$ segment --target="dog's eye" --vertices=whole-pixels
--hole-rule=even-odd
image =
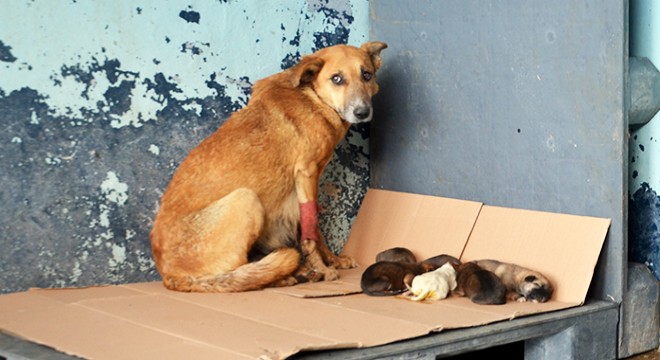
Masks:
[[[370,81],[372,79],[373,75],[372,73],[363,70],[362,73],[362,77],[364,81]]]
[[[331,77],[331,81],[336,85],[341,85],[344,83],[344,79],[341,74],[336,74]]]

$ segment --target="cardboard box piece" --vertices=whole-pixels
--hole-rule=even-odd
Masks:
[[[77,289],[38,289],[0,296],[0,330],[80,357],[98,359],[192,358],[199,359],[281,359],[304,350],[374,346],[424,335],[436,331],[481,325],[527,315],[573,307],[583,304],[610,223],[608,219],[487,206],[477,202],[370,189],[365,197],[343,252],[361,263],[360,268],[342,271],[340,280],[233,294],[199,294],[168,291],[158,282]],[[374,262],[377,252],[396,246],[403,246],[412,250],[420,260],[440,254],[454,255],[464,261],[489,258],[515,263],[544,273],[552,281],[556,290],[551,301],[543,304],[510,302],[499,306],[475,305],[466,298],[453,297],[430,303],[419,303],[396,297],[372,297],[361,294],[359,284],[362,271]]]

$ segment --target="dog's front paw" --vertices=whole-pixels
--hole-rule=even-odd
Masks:
[[[325,268],[323,269],[310,269],[304,273],[300,273],[295,276],[298,283],[311,282],[317,282],[325,280],[328,281],[332,280],[336,280],[339,276],[337,270],[330,268]]]
[[[304,277],[306,281],[312,282],[327,281],[337,280],[339,278],[339,274],[337,270],[331,267],[324,267],[322,268],[317,268],[311,269],[305,273]]]
[[[330,265],[338,269],[347,269],[354,268],[358,266],[358,264],[352,257],[341,255],[343,256],[338,256],[336,257],[332,260]]]
[[[336,268],[330,267],[328,267],[324,269],[324,275],[323,279],[326,281],[328,281],[337,280],[339,277],[339,273]]]
[[[506,299],[509,301],[520,302],[525,302],[526,300],[527,299],[523,296],[514,291],[508,291],[506,297]]]
[[[307,269],[309,270],[305,272],[297,275],[299,282],[318,282],[323,280],[324,276],[324,274],[317,271],[318,270],[312,269]]]
[[[317,274],[319,280],[311,279],[309,281],[317,281],[322,279],[326,281],[331,281],[339,278],[339,274],[337,270],[334,266],[327,266],[318,249],[315,241],[306,239],[302,241],[303,254],[305,255],[305,263],[303,266],[307,267]]]

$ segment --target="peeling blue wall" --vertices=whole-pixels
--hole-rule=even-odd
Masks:
[[[660,142],[660,113],[657,113],[648,123],[631,134],[630,145],[630,166],[629,227],[629,260],[646,264],[654,273],[656,278],[660,279],[660,194]],[[660,69],[660,2],[653,0],[630,0],[630,56],[646,57],[653,63],[656,68]]]
[[[365,0],[304,0],[281,2],[253,1],[88,1],[84,2],[35,0],[0,3],[0,239],[0,294],[35,287],[56,287],[158,280],[151,255],[148,234],[162,193],[177,166],[190,149],[217,128],[234,111],[246,104],[252,84],[258,79],[290,66],[303,55],[336,43],[359,44],[367,40],[369,3]],[[354,128],[338,149],[321,183],[321,224],[334,251],[341,248],[368,183],[368,128]]]

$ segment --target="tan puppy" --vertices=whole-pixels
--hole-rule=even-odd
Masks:
[[[475,262],[482,268],[493,272],[500,278],[507,288],[507,299],[522,302],[528,301],[535,302],[545,302],[549,300],[552,295],[553,288],[550,282],[545,276],[538,272],[515,264],[501,262],[496,260],[479,260]]]
[[[388,46],[381,42],[368,42],[359,47],[340,45],[326,48],[304,57],[296,66],[256,82],[249,102],[245,108],[233,114],[219,129],[191,151],[178,168],[161,199],[160,207],[151,232],[151,244],[156,265],[167,288],[180,291],[231,292],[259,289],[267,286],[292,284],[301,280],[332,280],[338,277],[337,269],[357,266],[352,259],[337,256],[330,251],[318,233],[317,191],[320,177],[337,144],[346,134],[351,124],[370,121],[372,117],[371,97],[378,91],[375,73],[381,64],[380,51]]]

